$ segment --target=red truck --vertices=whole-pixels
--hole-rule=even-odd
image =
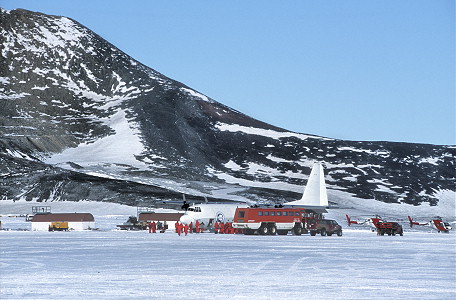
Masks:
[[[310,232],[311,236],[315,236],[317,234],[321,234],[321,236],[326,236],[326,235],[330,236],[333,234],[337,234],[337,236],[342,236],[342,227],[334,220],[326,219],[322,219],[320,220],[316,220],[313,222],[309,223],[307,228]]]
[[[300,235],[308,232],[307,225],[317,220],[323,219],[322,213],[318,213],[312,210],[300,208],[281,208],[263,207],[251,208],[237,208],[236,210],[232,227],[243,230],[244,234],[250,235],[256,232],[261,235],[285,235],[291,232],[296,235]]]
[[[386,234],[390,236],[391,235],[396,236],[394,235],[398,234],[403,237],[403,229],[401,225],[399,223],[395,222],[386,222],[380,221],[376,223],[377,230],[377,234],[382,236]]]

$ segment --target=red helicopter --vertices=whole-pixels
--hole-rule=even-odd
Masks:
[[[422,226],[426,226],[438,231],[439,232],[443,232],[448,233],[452,228],[448,222],[444,222],[441,217],[436,216],[431,220],[427,222],[423,223],[417,222],[413,220],[409,215],[408,217],[411,229],[414,225]]]
[[[376,215],[375,217],[371,217],[361,221],[357,220],[353,220],[346,214],[347,221],[349,226],[354,225],[369,226],[373,232],[377,231],[377,234],[382,236],[386,234],[389,235],[398,235],[403,236],[403,229],[402,225],[397,222],[391,221],[387,221],[383,220],[380,216]]]
[[[348,225],[349,226],[354,225],[367,226],[371,228],[373,232],[374,231],[377,230],[377,223],[383,221],[381,217],[377,215],[374,217],[367,218],[363,220],[352,220],[346,213],[346,217]]]

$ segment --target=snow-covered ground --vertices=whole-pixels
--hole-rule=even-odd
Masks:
[[[425,231],[406,231],[403,237],[378,236],[367,230],[347,229],[344,223],[344,233],[343,237],[299,236],[259,236],[200,234],[179,237],[175,233],[155,234],[115,230],[115,225],[124,222],[128,216],[136,213],[137,209],[109,204],[102,212],[93,203],[92,211],[100,231],[70,232],[42,232],[20,231],[16,229],[30,229],[30,224],[22,217],[5,216],[3,210],[2,225],[11,231],[0,231],[0,299],[155,299],[301,299],[305,298],[322,299],[456,299],[456,243],[454,231],[448,234]]]

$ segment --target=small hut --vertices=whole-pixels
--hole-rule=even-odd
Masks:
[[[93,215],[89,213],[46,213],[42,214],[37,214],[33,216],[31,220],[32,224],[32,231],[46,231],[54,229],[55,230],[89,230],[95,227],[95,221]]]

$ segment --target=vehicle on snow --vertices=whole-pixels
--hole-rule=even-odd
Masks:
[[[286,235],[290,232],[295,235],[300,235],[304,233],[308,233],[308,224],[317,220],[321,220],[323,217],[322,213],[311,209],[295,208],[259,207],[251,207],[249,208],[237,208],[234,217],[233,228],[242,229],[245,234],[250,235],[256,233],[260,235]]]
[[[342,236],[342,228],[335,220],[327,219],[322,219],[318,220],[314,220],[314,221],[309,223],[308,225],[308,229],[310,233],[311,236],[315,236],[317,234],[321,234],[321,236],[327,236],[325,235],[332,236],[333,234],[337,234],[338,236]]]
[[[68,222],[52,222],[50,226],[49,224],[49,231],[69,231],[69,227]]]
[[[126,222],[120,225],[117,225],[118,228],[122,230],[145,230],[149,227],[148,226],[147,222],[139,222],[136,217],[132,216],[130,216]]]
[[[398,235],[403,236],[403,229],[401,225],[399,223],[395,222],[378,222],[377,225],[377,234],[382,236],[386,234],[390,236],[392,235],[395,236],[396,234],[400,234]]]

